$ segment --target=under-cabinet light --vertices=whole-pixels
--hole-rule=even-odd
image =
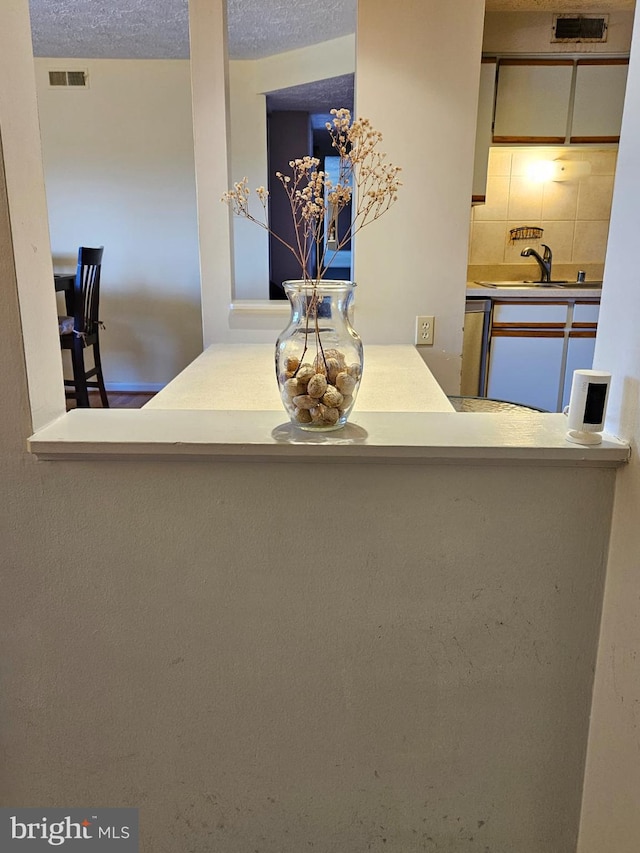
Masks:
[[[587,161],[580,161],[557,159],[559,160],[535,160],[530,163],[527,170],[527,175],[530,180],[537,183],[556,181],[578,180],[591,174],[591,164]]]

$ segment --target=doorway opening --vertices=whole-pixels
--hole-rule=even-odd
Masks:
[[[331,120],[330,109],[335,108],[346,108],[353,111],[354,97],[354,73],[339,76],[266,93],[267,121],[267,149],[269,204],[269,221],[273,230],[288,243],[295,244],[295,234],[289,202],[275,174],[278,170],[284,174],[289,173],[291,160],[309,155],[320,159],[320,169],[337,176],[338,161],[325,125]],[[269,235],[269,299],[287,299],[281,284],[287,280],[300,278],[301,270],[295,256],[276,239]],[[352,257],[350,240],[332,259],[329,269],[331,279],[350,280],[352,276]],[[327,224],[324,240],[335,239],[348,228],[350,210],[346,207],[336,223]]]

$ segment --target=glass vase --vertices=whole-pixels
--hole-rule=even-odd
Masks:
[[[323,431],[339,429],[345,425],[353,408],[362,376],[363,364],[362,342],[350,323],[349,310],[353,298],[355,283],[335,280],[307,281],[284,281],[283,286],[290,303],[291,313],[289,323],[276,342],[276,374],[283,403],[293,424],[304,430]]]

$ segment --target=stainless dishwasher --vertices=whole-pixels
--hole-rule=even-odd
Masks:
[[[463,336],[462,368],[461,375],[461,389],[460,394],[464,396],[482,397],[486,396],[488,351],[491,308],[491,299],[474,299],[470,298],[466,300]]]

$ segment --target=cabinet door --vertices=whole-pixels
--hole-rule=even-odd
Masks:
[[[493,142],[501,143],[534,143],[563,144],[566,137],[573,72],[573,60],[542,60],[508,59],[499,62]]]
[[[563,391],[562,408],[568,405],[570,396],[574,370],[592,369],[592,367],[596,338],[595,332],[574,332],[569,334],[567,349],[567,353]]]
[[[628,65],[628,60],[624,59],[613,60],[597,59],[590,59],[577,61],[573,116],[570,143],[594,142],[599,143],[619,142],[619,137],[625,96]]]
[[[596,328],[599,316],[600,302],[576,302],[573,310],[572,327],[583,327]]]
[[[486,329],[488,322],[488,313],[483,310],[472,310],[469,306],[465,312],[463,335],[463,345],[460,392],[463,396],[484,396],[483,384],[485,367]],[[478,300],[480,304],[484,305],[485,300]]]
[[[483,58],[481,66],[476,133],[476,139],[472,193],[472,203],[481,203],[485,201],[489,150],[492,140],[492,128],[496,73],[497,63],[495,58]]]
[[[528,405],[550,411],[557,411],[561,380],[564,343],[564,333],[560,331],[527,332],[523,331],[496,331],[491,337],[487,397]]]
[[[506,330],[510,327],[530,328],[531,327],[564,328],[567,322],[568,302],[535,302],[531,300],[500,302],[496,300],[494,304],[492,329],[502,328]]]

